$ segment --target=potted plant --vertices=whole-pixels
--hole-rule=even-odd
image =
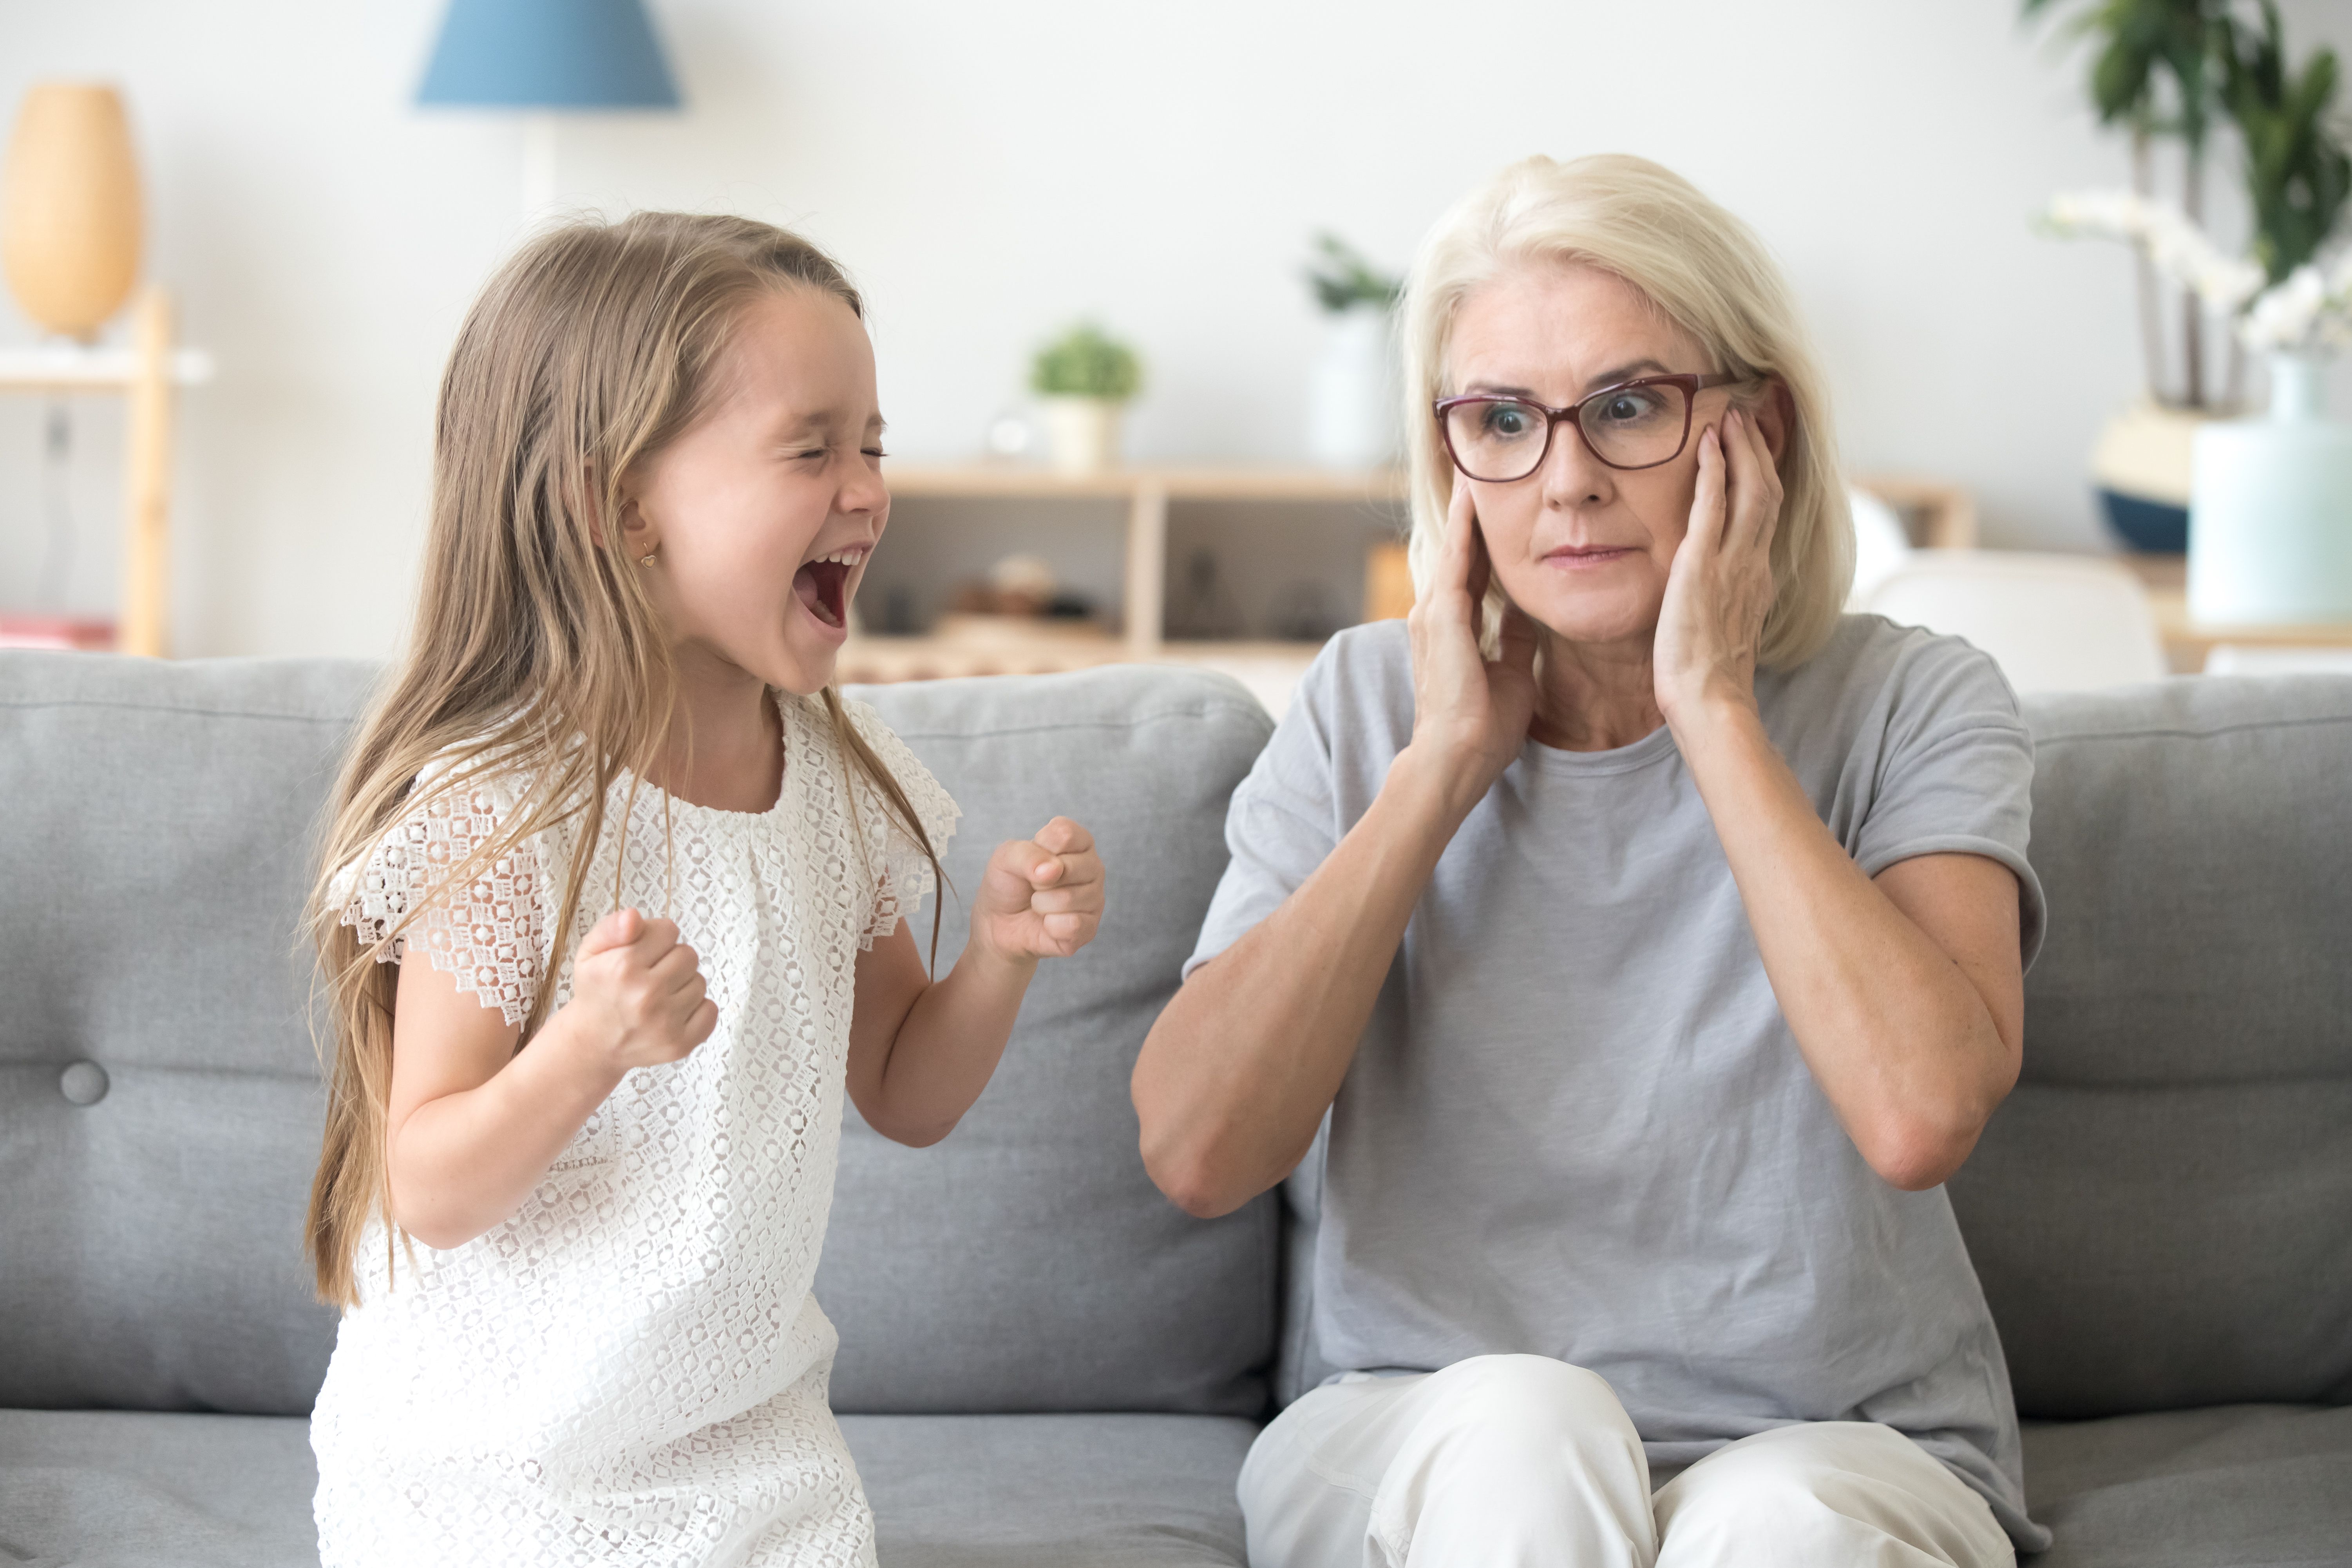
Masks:
[[[2047,217],[2058,232],[2120,237],[2136,245],[2147,264],[2235,323],[2237,342],[2269,357],[2272,402],[2266,419],[2209,422],[2193,436],[2188,533],[2189,609],[2200,620],[2217,624],[2352,620],[2352,431],[2325,418],[2323,364],[2329,351],[2352,343],[2352,246],[2329,251],[2352,205],[2352,150],[2333,113],[2338,69],[2332,51],[2317,49],[2300,70],[2290,68],[2274,5],[2264,0],[2256,7],[2218,8],[2208,35],[2217,100],[2239,133],[2253,231],[2247,257],[2228,254],[2182,209],[2126,192],[2059,197]]]
[[[2241,364],[2232,351],[2218,399],[2209,387],[2205,328],[2209,304],[2194,289],[2170,289],[2143,244],[2135,274],[2145,378],[2143,396],[2107,423],[2092,452],[2093,479],[2109,523],[2126,542],[2142,550],[2178,552],[2185,547],[2191,440],[2200,423],[2235,404]],[[2100,124],[2129,133],[2133,197],[2158,204],[2156,152],[2158,142],[2178,142],[2180,153],[2177,209],[2196,224],[2203,207],[2206,149],[2216,111],[2211,31],[2231,0],[2022,0],[2026,18],[2071,6],[2063,34],[2094,44],[2086,87]],[[2177,321],[2178,374],[2164,324],[2168,314]]]
[[[1350,469],[1381,467],[1395,461],[1398,447],[1391,323],[1402,287],[1402,279],[1377,270],[1348,243],[1327,232],[1316,237],[1317,256],[1305,271],[1314,296],[1329,322],[1325,349],[1310,377],[1307,442],[1310,454],[1318,463]]]
[[[1033,364],[1031,388],[1042,398],[1052,465],[1066,473],[1087,475],[1118,466],[1121,419],[1125,405],[1140,389],[1141,365],[1136,353],[1092,323],[1080,322],[1039,352]]]

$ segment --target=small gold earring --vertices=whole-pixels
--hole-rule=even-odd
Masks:
[[[658,552],[657,545],[654,551],[640,558],[640,563],[644,567],[652,565]]]

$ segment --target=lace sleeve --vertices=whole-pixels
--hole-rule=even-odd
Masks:
[[[861,777],[857,782],[860,825],[876,880],[871,912],[858,938],[861,951],[893,933],[901,916],[910,916],[935,889],[934,872],[920,846],[898,827],[882,792]],[[881,760],[908,800],[938,854],[943,857],[961,811],[942,785],[868,704],[845,699],[844,706],[860,735]]]
[[[539,853],[529,839],[486,864],[467,865],[498,835],[508,801],[488,782],[434,791],[429,773],[416,785],[430,797],[391,826],[368,856],[335,880],[342,923],[354,928],[363,946],[377,946],[379,961],[401,962],[410,946],[421,939],[433,968],[454,975],[459,987],[517,1025],[526,1018],[537,994],[541,966],[541,871]],[[388,944],[384,942],[413,911],[420,911]],[[461,883],[450,879],[459,868],[469,873]]]

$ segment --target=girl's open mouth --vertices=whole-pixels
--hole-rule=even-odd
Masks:
[[[820,624],[833,629],[845,629],[850,574],[866,555],[865,548],[852,547],[803,564],[795,574],[793,589],[803,605]]]

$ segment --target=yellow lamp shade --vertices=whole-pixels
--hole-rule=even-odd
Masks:
[[[26,315],[49,331],[89,337],[123,305],[137,277],[142,239],[141,195],[130,131],[121,98],[113,88],[95,84],[49,82],[35,84],[26,95],[7,155],[0,224],[0,258],[10,289]]]

